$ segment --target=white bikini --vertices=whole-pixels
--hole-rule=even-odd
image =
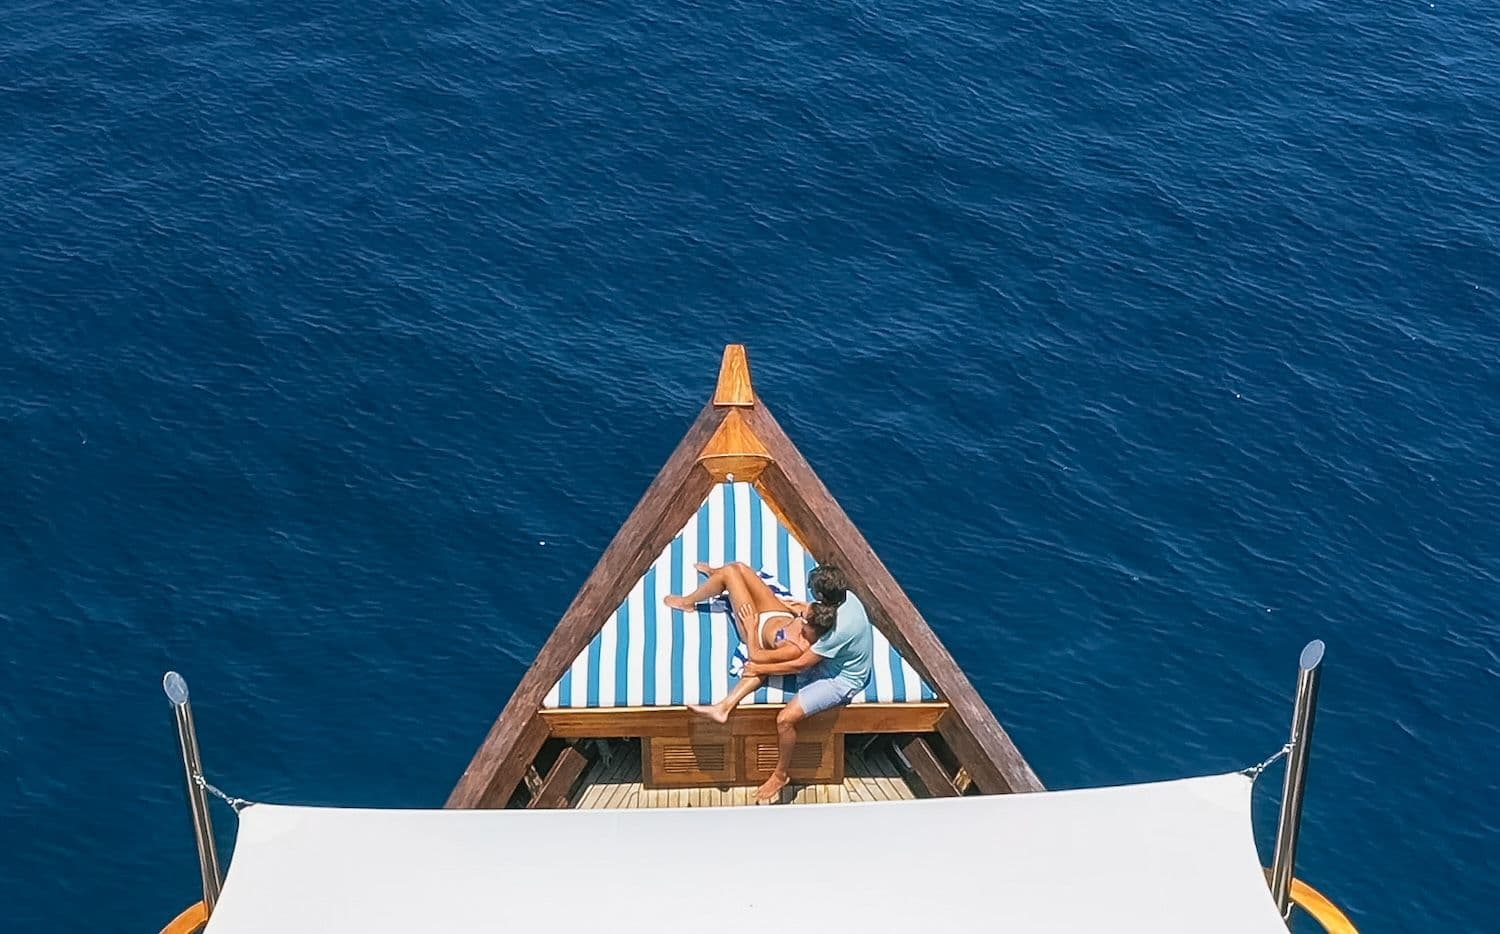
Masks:
[[[765,635],[765,625],[769,619],[783,617],[795,620],[795,615],[786,611],[773,610],[761,612],[758,617],[757,636],[761,644],[759,648],[768,649],[776,642],[785,639],[786,635],[785,627],[778,629],[768,645]]]

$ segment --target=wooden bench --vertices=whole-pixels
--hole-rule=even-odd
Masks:
[[[617,737],[641,738],[643,785],[647,788],[680,787],[716,787],[760,784],[768,777],[777,760],[776,718],[784,704],[742,705],[723,726],[692,714],[684,707],[589,708],[541,711],[551,736],[567,739]],[[933,733],[950,706],[941,702],[919,703],[857,703],[806,719],[798,726],[798,741],[789,773],[794,780],[816,782],[841,782],[845,772],[844,737],[849,734]]]

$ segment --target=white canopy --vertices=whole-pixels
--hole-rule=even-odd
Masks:
[[[556,932],[604,930],[612,934],[792,931],[831,934],[980,930],[1039,934],[1089,932],[1287,934],[1265,883],[1252,835],[1249,779],[1234,774],[1142,785],[1033,794],[881,803],[652,810],[470,811],[336,809],[256,804],[242,811],[232,867],[206,934]]]

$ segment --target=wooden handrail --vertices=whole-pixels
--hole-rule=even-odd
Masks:
[[[206,905],[201,900],[182,912],[162,929],[161,934],[198,934],[204,927],[208,920],[208,913]]]
[[[1291,885],[1290,895],[1292,902],[1316,920],[1328,934],[1358,934],[1357,929],[1346,915],[1326,897],[1305,882],[1294,878]]]
[[[1299,879],[1293,877],[1289,893],[1291,902],[1317,921],[1327,934],[1359,934],[1352,922],[1334,903],[1311,886]],[[1271,869],[1264,870],[1269,885],[1271,877]]]

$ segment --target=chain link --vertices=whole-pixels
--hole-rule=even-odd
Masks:
[[[1289,742],[1283,746],[1280,750],[1258,765],[1242,770],[1241,774],[1245,775],[1253,781],[1270,766],[1285,756],[1289,754],[1293,745]]]
[[[222,800],[237,813],[245,807],[255,803],[246,799],[230,796],[205,779],[201,773],[194,773],[193,778],[197,785],[212,795]]]

